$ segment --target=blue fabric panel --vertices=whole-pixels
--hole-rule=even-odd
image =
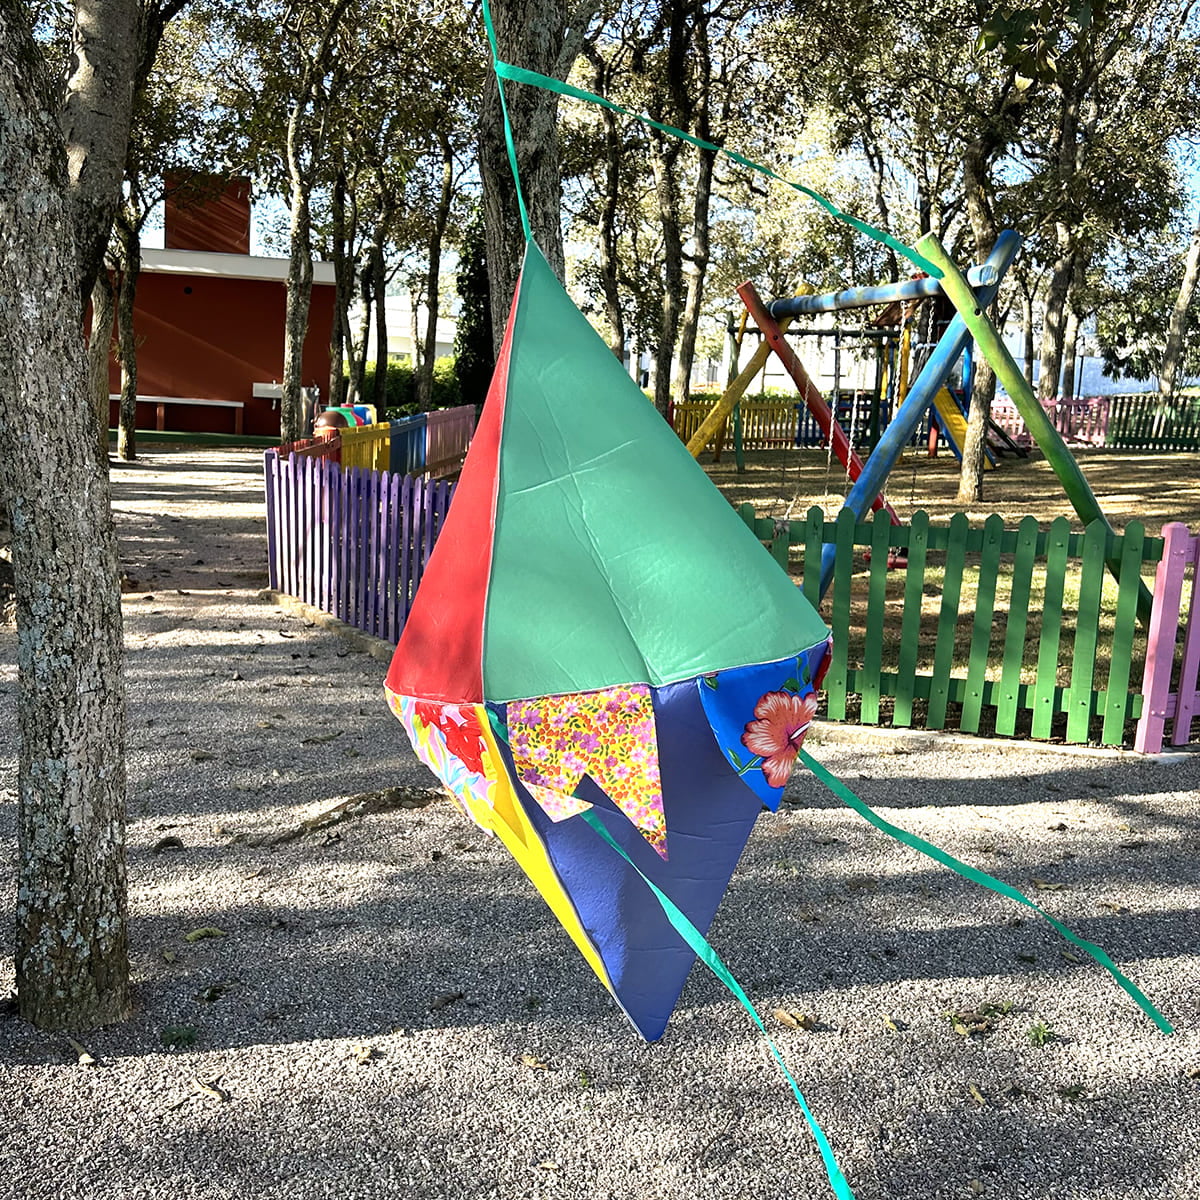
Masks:
[[[693,679],[653,689],[669,859],[663,861],[627,818],[589,778],[584,780],[576,794],[592,803],[605,826],[643,872],[670,897],[700,931],[707,932],[762,803],[737,776],[716,745]],[[609,972],[617,1000],[647,1042],[661,1038],[695,957],[639,877],[578,817],[554,823],[518,783],[517,793],[546,847],[552,863]]]

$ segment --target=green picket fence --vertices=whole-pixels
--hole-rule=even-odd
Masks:
[[[1139,584],[1145,574],[1151,580],[1164,543],[1135,522],[1118,536],[1096,521],[1082,534],[1072,533],[1065,517],[1043,530],[1031,516],[1010,530],[997,515],[974,529],[961,513],[944,526],[931,526],[927,513],[917,512],[908,526],[892,526],[884,512],[862,525],[844,510],[833,523],[815,506],[803,521],[779,522],[755,516],[752,505],[743,505],[741,515],[783,566],[802,571],[805,595],[817,605],[822,546],[836,546],[833,586],[820,609],[834,633],[834,660],[824,683],[829,719],[855,718],[862,723],[1040,738],[1061,737],[1072,743],[1124,744],[1142,708],[1140,689],[1146,642],[1137,620]],[[1105,566],[1115,563],[1119,584]]]

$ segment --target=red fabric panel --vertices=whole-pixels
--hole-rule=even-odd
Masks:
[[[478,426],[472,440],[447,518],[429,561],[389,669],[385,685],[390,693],[454,703],[479,703],[483,701],[482,659],[487,590],[491,571],[499,457],[516,301],[515,296],[503,343]]]

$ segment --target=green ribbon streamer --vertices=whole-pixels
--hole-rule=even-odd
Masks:
[[[1066,939],[1081,949],[1108,971],[1116,982],[1154,1022],[1163,1033],[1174,1033],[1173,1027],[1146,996],[1120,971],[1103,949],[1082,938],[1012,886],[966,864],[921,838],[892,824],[877,814],[806,751],[801,748],[800,759],[819,781],[840,800],[876,828],[899,842],[940,863],[966,879],[1028,907],[1043,917]]]
[[[579,814],[606,843],[616,851],[644,882],[658,901],[670,923],[699,958],[739,1001],[761,1031],[777,1063],[788,1082],[817,1144],[830,1184],[838,1200],[854,1200],[854,1196],[839,1166],[827,1138],[812,1113],[795,1079],[790,1072],[780,1052],[746,993],[703,935],[673,901],[640,870],[604,825],[596,811],[591,809]]]
[[[522,190],[512,128],[499,67],[500,63],[498,45],[488,0],[482,0],[482,15],[492,55],[493,67],[497,77],[497,88],[501,108],[506,146],[510,168],[514,183],[524,238],[526,242],[533,240],[530,221]]]
[[[933,278],[940,279],[944,274],[939,267],[913,248],[907,246],[889,234],[837,208],[833,203],[816,191],[786,178],[736,152],[626,108],[598,95],[543,74],[513,65],[498,58],[493,40],[493,68],[498,77],[540,88],[596,105],[638,121],[642,124],[704,150],[720,154],[726,158],[765,177],[781,183],[812,199],[834,217],[875,241],[885,245]]]

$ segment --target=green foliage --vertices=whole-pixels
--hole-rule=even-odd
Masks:
[[[1044,1047],[1057,1039],[1057,1034],[1045,1021],[1040,1021],[1032,1025],[1027,1032],[1028,1039],[1034,1046]]]
[[[416,382],[414,370],[409,360],[388,361],[385,391],[385,412],[390,419],[414,414],[422,410],[416,399]],[[455,366],[455,359],[443,358],[435,362],[430,410],[455,407],[463,403]],[[365,389],[368,396],[373,392],[375,367],[373,363],[367,363]]]
[[[460,263],[457,278],[457,286],[462,308],[457,320],[455,347],[461,403],[482,405],[495,367],[488,273],[485,248],[483,216],[481,206],[474,213],[464,229],[459,249]]]

